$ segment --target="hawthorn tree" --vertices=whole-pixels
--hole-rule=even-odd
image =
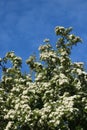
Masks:
[[[54,49],[51,45],[49,40],[47,39],[45,40],[46,44],[40,46],[39,49],[40,53],[38,62],[35,56],[30,56],[28,60],[26,60],[26,62],[29,67],[32,71],[34,75],[33,79],[31,74],[24,74],[21,70],[22,60],[20,57],[16,56],[14,52],[8,52],[5,56],[4,58],[0,58],[0,66],[2,70],[2,74],[0,84],[0,130],[86,130],[87,128],[87,73],[84,68],[84,64],[81,62],[72,62],[70,58],[71,51],[73,46],[82,41],[81,40],[80,38],[71,33],[72,28],[66,28],[58,26],[55,28],[55,32],[58,37],[58,40],[56,44],[55,43],[56,48]]]

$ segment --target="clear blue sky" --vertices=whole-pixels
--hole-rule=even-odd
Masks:
[[[73,27],[73,31],[75,34],[80,36],[83,40],[83,44],[79,44],[76,48],[73,49],[72,56],[72,60],[77,61],[82,61],[87,62],[87,14],[87,1],[85,0],[0,0],[0,57],[4,56],[6,52],[11,51],[11,50],[16,52],[15,53],[23,58],[23,62],[32,54],[35,52],[38,53],[38,48],[43,42],[44,38],[49,38],[52,44],[54,45],[56,40],[56,37],[54,31],[55,26],[59,25],[60,26],[69,27]]]

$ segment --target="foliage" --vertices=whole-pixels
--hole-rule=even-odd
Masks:
[[[35,76],[33,80],[31,74],[23,74],[21,71],[22,60],[21,58],[16,56],[14,52],[8,52],[4,58],[0,58],[0,66],[2,70],[2,75],[0,83],[0,130],[86,130],[87,126],[87,73],[84,68],[84,64],[81,62],[75,62],[73,63],[70,58],[70,56],[73,45],[77,45],[77,43],[82,42],[80,38],[71,33],[72,28],[68,28],[60,27],[59,26],[55,28],[56,35],[58,36],[58,40],[56,44],[56,49],[53,49],[48,39],[45,40],[46,44],[40,46],[39,49],[40,53],[40,57],[39,61],[37,61],[35,56],[30,56],[30,57],[26,62],[30,69],[34,72]],[[10,62],[9,66],[8,62]]]

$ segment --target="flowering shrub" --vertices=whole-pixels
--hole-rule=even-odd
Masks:
[[[84,68],[84,64],[81,62],[77,62],[73,63],[70,58],[71,50],[73,45],[75,45],[80,42],[81,42],[81,39],[73,34],[70,33],[72,29],[73,28],[69,28],[59,27],[59,26],[55,28],[56,35],[58,36],[58,40],[56,44],[56,49],[53,49],[48,39],[45,40],[46,44],[39,46],[40,56],[39,63],[34,56],[30,56],[30,57],[26,62],[30,69],[34,72],[35,75],[33,80],[31,74],[23,74],[21,71],[22,60],[21,58],[16,56],[14,52],[8,52],[4,58],[0,58],[0,66],[2,70],[2,75],[0,83],[0,130],[86,130],[87,128],[87,73]]]

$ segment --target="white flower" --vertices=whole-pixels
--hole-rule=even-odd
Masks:
[[[56,126],[60,124],[60,120],[57,120],[54,125]]]
[[[81,69],[77,69],[77,72],[80,76],[82,74],[82,70]]]
[[[68,83],[68,80],[66,79],[59,79],[59,85],[63,85],[64,83]]]
[[[2,58],[0,58],[0,63],[2,60]]]
[[[62,73],[60,73],[60,76],[62,79],[65,78],[67,77]]]
[[[11,121],[9,121],[5,129],[6,130],[7,130],[11,129],[11,125],[14,123]]]
[[[84,63],[82,62],[74,62],[79,65],[84,65]]]
[[[75,65],[78,67],[83,67],[84,63],[82,62],[74,62],[74,66]]]
[[[55,64],[56,60],[55,57],[54,59],[53,57],[52,60]]]
[[[49,123],[55,123],[55,120],[50,120]]]
[[[15,105],[15,106],[16,111],[19,107],[19,103]]]
[[[60,76],[59,80],[56,81],[59,81],[59,85],[63,85],[65,83],[69,83],[68,79],[63,73],[60,73],[59,77]]]
[[[43,76],[40,72],[35,79],[35,81],[37,81],[43,79]]]
[[[43,43],[44,42],[49,42],[51,40],[47,39],[44,39]]]
[[[71,34],[68,36],[71,41],[72,39],[76,37],[72,34]]]
[[[67,53],[68,52],[65,51],[61,52],[62,57],[63,55],[67,55]]]
[[[25,95],[29,92],[28,91],[27,89],[23,91],[23,95]]]
[[[85,109],[87,112],[87,106],[86,104]]]
[[[19,79],[14,79],[15,82],[19,82]]]
[[[62,26],[56,26],[56,28],[54,29],[60,30],[64,30],[64,27]]]
[[[14,118],[14,114],[16,113],[12,113],[10,110],[7,115],[4,116],[4,119],[8,119],[10,116],[10,118]]]
[[[21,99],[24,99],[20,101],[22,102],[20,103],[24,103],[25,99],[28,99],[30,97],[23,95],[22,94]]]

